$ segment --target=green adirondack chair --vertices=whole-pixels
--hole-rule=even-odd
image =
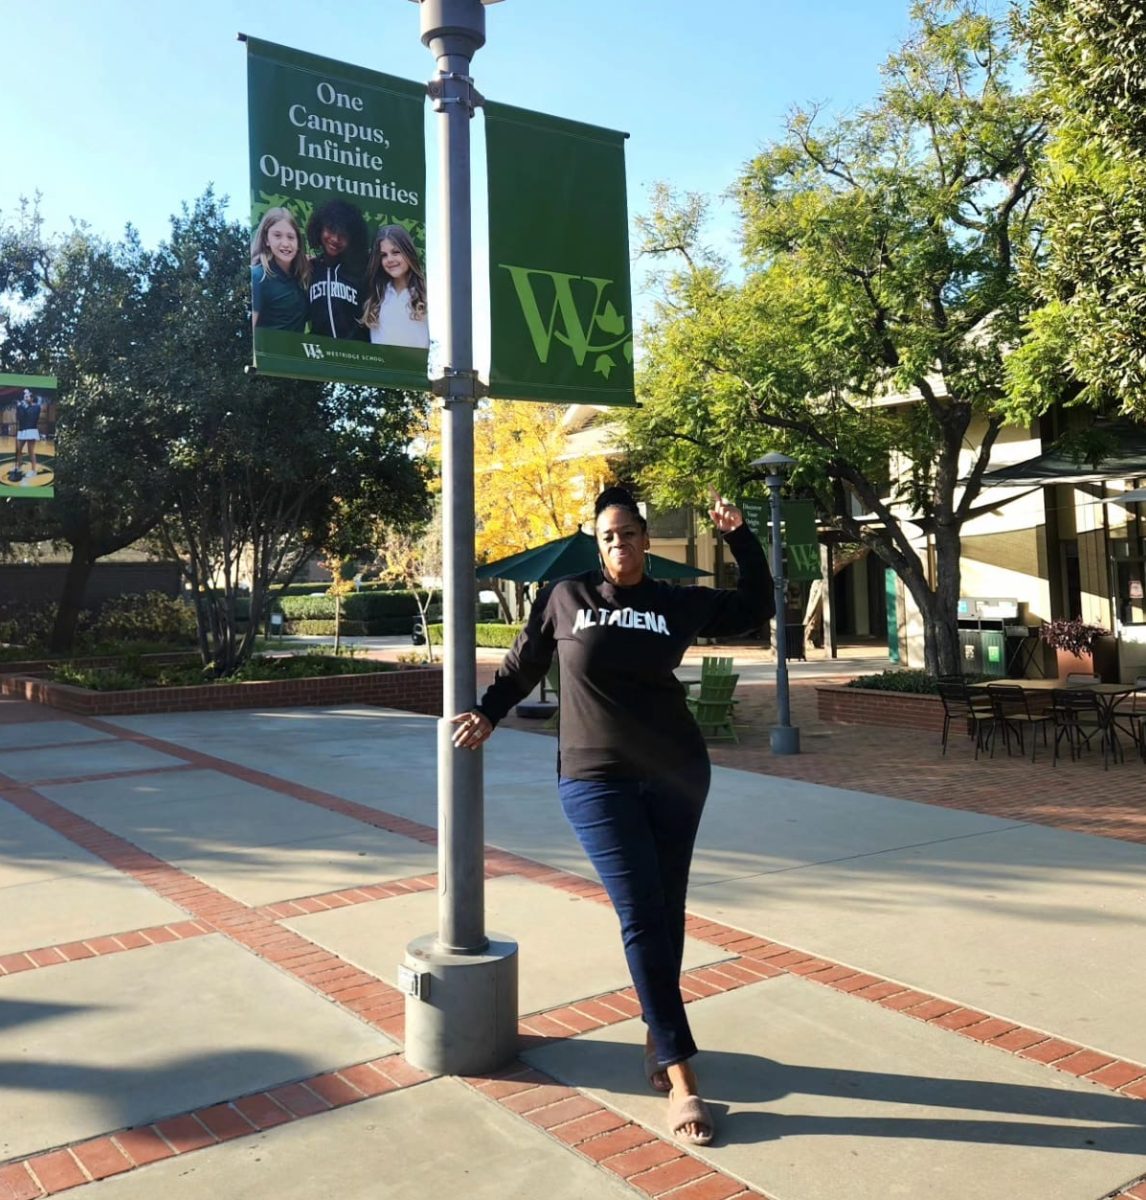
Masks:
[[[703,678],[698,695],[686,698],[688,705],[704,736],[711,740],[739,740],[732,720],[735,703],[733,695],[739,676],[735,674],[718,674]]]

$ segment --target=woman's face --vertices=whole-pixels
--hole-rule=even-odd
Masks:
[[[408,259],[390,238],[383,238],[379,245],[379,249],[382,268],[396,285],[404,282],[410,271],[410,264]]]
[[[604,510],[597,519],[596,530],[597,545],[608,576],[613,582],[628,587],[640,581],[644,573],[644,553],[649,549],[649,539],[636,518],[629,510],[619,507],[611,507]]]
[[[348,238],[344,232],[324,227],[322,230],[320,239],[324,252],[329,259],[338,259],[345,250],[348,243]]]
[[[298,253],[298,237],[293,223],[284,217],[272,224],[267,231],[267,244],[274,262],[284,270],[288,270]]]

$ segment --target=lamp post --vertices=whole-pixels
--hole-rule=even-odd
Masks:
[[[493,1070],[515,1058],[517,1047],[517,943],[484,929],[484,820],[481,752],[453,746],[451,716],[472,707],[476,694],[474,584],[474,409],[480,390],[473,359],[470,139],[469,123],[479,99],[469,72],[470,61],[485,39],[485,0],[413,0],[420,5],[421,39],[437,60],[438,72],[428,89],[443,120],[440,152],[445,295],[435,307],[446,316],[441,328],[444,369],[432,388],[442,399],[443,574],[444,640],[443,669],[443,716],[437,727],[439,851],[438,931],[410,942],[399,976],[405,993],[405,1055],[411,1063],[433,1073],[470,1074]]]
[[[800,750],[799,729],[791,725],[786,646],[786,583],[783,572],[781,489],[786,471],[795,464],[795,460],[779,452],[772,452],[749,464],[765,471],[765,481],[770,491],[771,512],[772,568],[775,595],[776,623],[776,675],[778,722],[770,731],[771,752],[778,755],[798,754]]]

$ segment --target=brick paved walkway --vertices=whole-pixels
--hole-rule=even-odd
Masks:
[[[952,735],[947,756],[941,756],[938,734],[869,726],[832,724],[820,721],[816,713],[816,683],[843,682],[848,676],[791,682],[792,723],[801,729],[801,755],[780,757],[771,755],[768,732],[776,721],[775,688],[773,683],[747,684],[737,688],[740,744],[712,743],[711,760],[717,765],[1008,818],[1146,844],[1146,766],[1132,756],[1104,771],[1100,755],[1090,754],[1076,762],[1064,761],[1053,767],[1051,754],[1040,747],[1035,764],[1017,754],[1009,759],[1000,748],[994,759],[974,757],[972,741]],[[540,733],[539,722],[509,717],[505,726]],[[493,666],[478,667],[481,687],[493,676]],[[744,655],[741,647],[724,647],[721,652]]]

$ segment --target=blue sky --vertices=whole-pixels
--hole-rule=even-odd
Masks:
[[[410,0],[344,0],[339,4],[294,0],[151,0],[0,0],[6,52],[0,213],[11,214],[21,196],[39,192],[48,231],[67,230],[72,216],[113,238],[131,221],[149,246],[165,237],[169,216],[212,183],[238,217],[247,213],[246,56],[238,32],[419,81],[430,79],[435,64],[419,39],[419,11]],[[605,0],[506,0],[487,9],[487,44],[474,59],[477,88],[492,99],[626,131],[630,216],[647,209],[649,187],[658,181],[720,197],[747,158],[781,133],[784,115],[794,105],[814,101],[845,111],[869,100],[879,87],[879,65],[908,31],[907,0]],[[731,205],[716,199],[711,240],[727,257],[734,257],[735,220]],[[436,142],[428,147],[430,270],[433,284]],[[640,269],[634,274],[638,318],[649,310]],[[479,280],[485,263],[479,246],[475,266]],[[427,114],[427,128],[435,138],[434,116]]]

